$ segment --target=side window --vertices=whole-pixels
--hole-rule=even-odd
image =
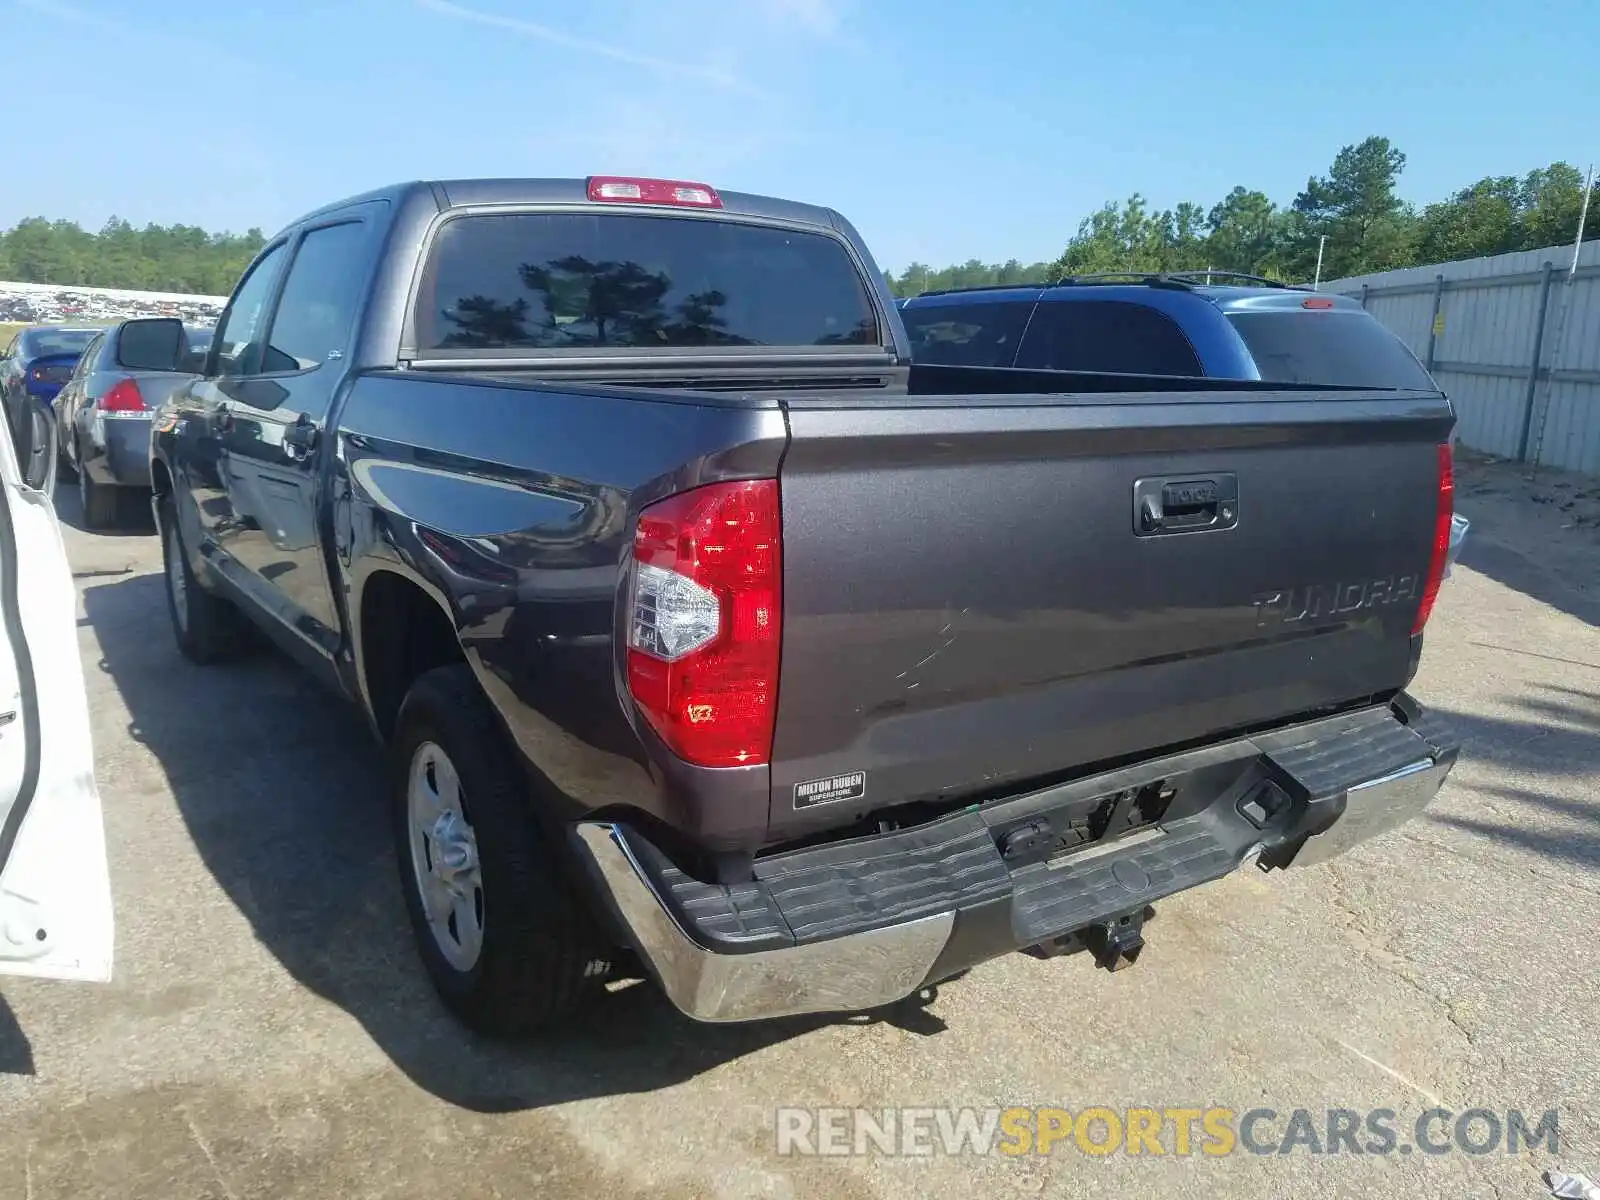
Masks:
[[[1202,376],[1204,372],[1195,352],[1178,324],[1162,312],[1143,305],[1121,301],[1079,300],[1046,301],[1039,304],[1021,347],[1016,366],[1026,368],[1181,376]]]
[[[349,222],[309,231],[295,254],[271,327],[263,367],[266,372],[308,370],[345,354],[366,279],[367,225]]]
[[[261,259],[236,291],[222,320],[216,339],[218,350],[215,371],[218,375],[233,376],[260,374],[266,306],[284,264],[284,245],[278,245]]]
[[[968,366],[1010,367],[1018,352],[1018,345],[1035,304],[1031,298],[1026,300],[990,301],[959,304],[934,304],[903,307],[901,316],[911,342],[913,361],[917,363]]]
[[[16,334],[6,346],[3,352],[0,352],[0,361],[8,361],[15,357],[20,334]]]

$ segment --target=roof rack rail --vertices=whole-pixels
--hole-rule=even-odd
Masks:
[[[1209,285],[1213,279],[1244,280],[1259,286],[1292,290],[1312,290],[1304,285],[1288,283],[1253,274],[1219,269],[1199,269],[1167,272],[1108,272],[1066,276],[1050,286],[1084,286],[1103,285],[1121,282],[1188,289],[1198,285]]]
[[[1047,281],[1023,282],[984,284],[926,290],[917,294],[919,296],[935,296],[970,292],[1032,288],[1042,288],[1053,286]]]
[[[1084,286],[1100,286],[1122,282],[1158,287],[1165,287],[1181,290],[1190,290],[1193,285],[1176,275],[1162,272],[1104,272],[1064,276],[1048,286],[1057,287]]]
[[[933,289],[920,292],[917,296],[938,296],[986,291],[1081,286],[1103,286],[1121,283],[1170,288],[1176,290],[1191,290],[1196,286],[1208,285],[1213,278],[1248,281],[1259,286],[1289,290],[1312,290],[1306,285],[1288,283],[1249,273],[1216,269],[1210,270],[1203,269],[1169,272],[1103,272],[1064,276],[1052,281],[997,283]]]

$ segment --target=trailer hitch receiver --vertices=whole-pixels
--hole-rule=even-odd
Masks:
[[[1084,942],[1094,957],[1096,965],[1110,971],[1117,971],[1133,966],[1144,949],[1143,929],[1147,911],[1141,910],[1090,926],[1084,933]]]

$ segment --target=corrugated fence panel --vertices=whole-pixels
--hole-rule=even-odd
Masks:
[[[1419,358],[1425,358],[1429,333],[1432,301],[1431,295],[1404,294],[1396,296],[1369,295],[1368,308],[1373,316],[1398,335]]]
[[[1572,368],[1600,374],[1600,275],[1580,282],[1583,318],[1569,335],[1570,361]],[[1583,398],[1577,405],[1579,418],[1575,426],[1575,444],[1563,449],[1563,458],[1579,463],[1574,469],[1600,474],[1600,378],[1586,386],[1577,385]]]
[[[1447,371],[1436,372],[1439,384],[1452,398],[1458,414],[1458,435],[1465,444],[1497,456],[1512,457],[1516,455],[1520,434],[1520,406],[1515,403],[1520,391],[1516,380]]]
[[[1515,458],[1523,453],[1548,465],[1600,474],[1600,240],[1583,244],[1576,273],[1568,283],[1572,246],[1561,246],[1332,281],[1322,289],[1364,299],[1368,310],[1426,362],[1431,338],[1434,375],[1457,407],[1459,439],[1468,446],[1499,456]],[[1542,303],[1545,307],[1540,375],[1532,376]],[[1545,282],[1545,264],[1551,264],[1548,289]]]
[[[1552,320],[1560,325],[1550,333],[1552,340],[1545,359],[1556,371],[1556,381],[1550,390],[1549,411],[1541,453],[1542,462],[1600,474],[1600,338],[1600,277],[1578,278],[1567,284],[1561,284],[1552,299]],[[1563,379],[1565,372],[1581,372],[1591,377],[1590,381]]]

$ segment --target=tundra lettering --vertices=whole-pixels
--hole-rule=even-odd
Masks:
[[[1342,616],[1368,609],[1416,602],[1419,597],[1418,576],[1410,574],[1400,576],[1346,584],[1306,585],[1302,587],[1261,592],[1252,597],[1257,629],[1277,624],[1290,624]]]

